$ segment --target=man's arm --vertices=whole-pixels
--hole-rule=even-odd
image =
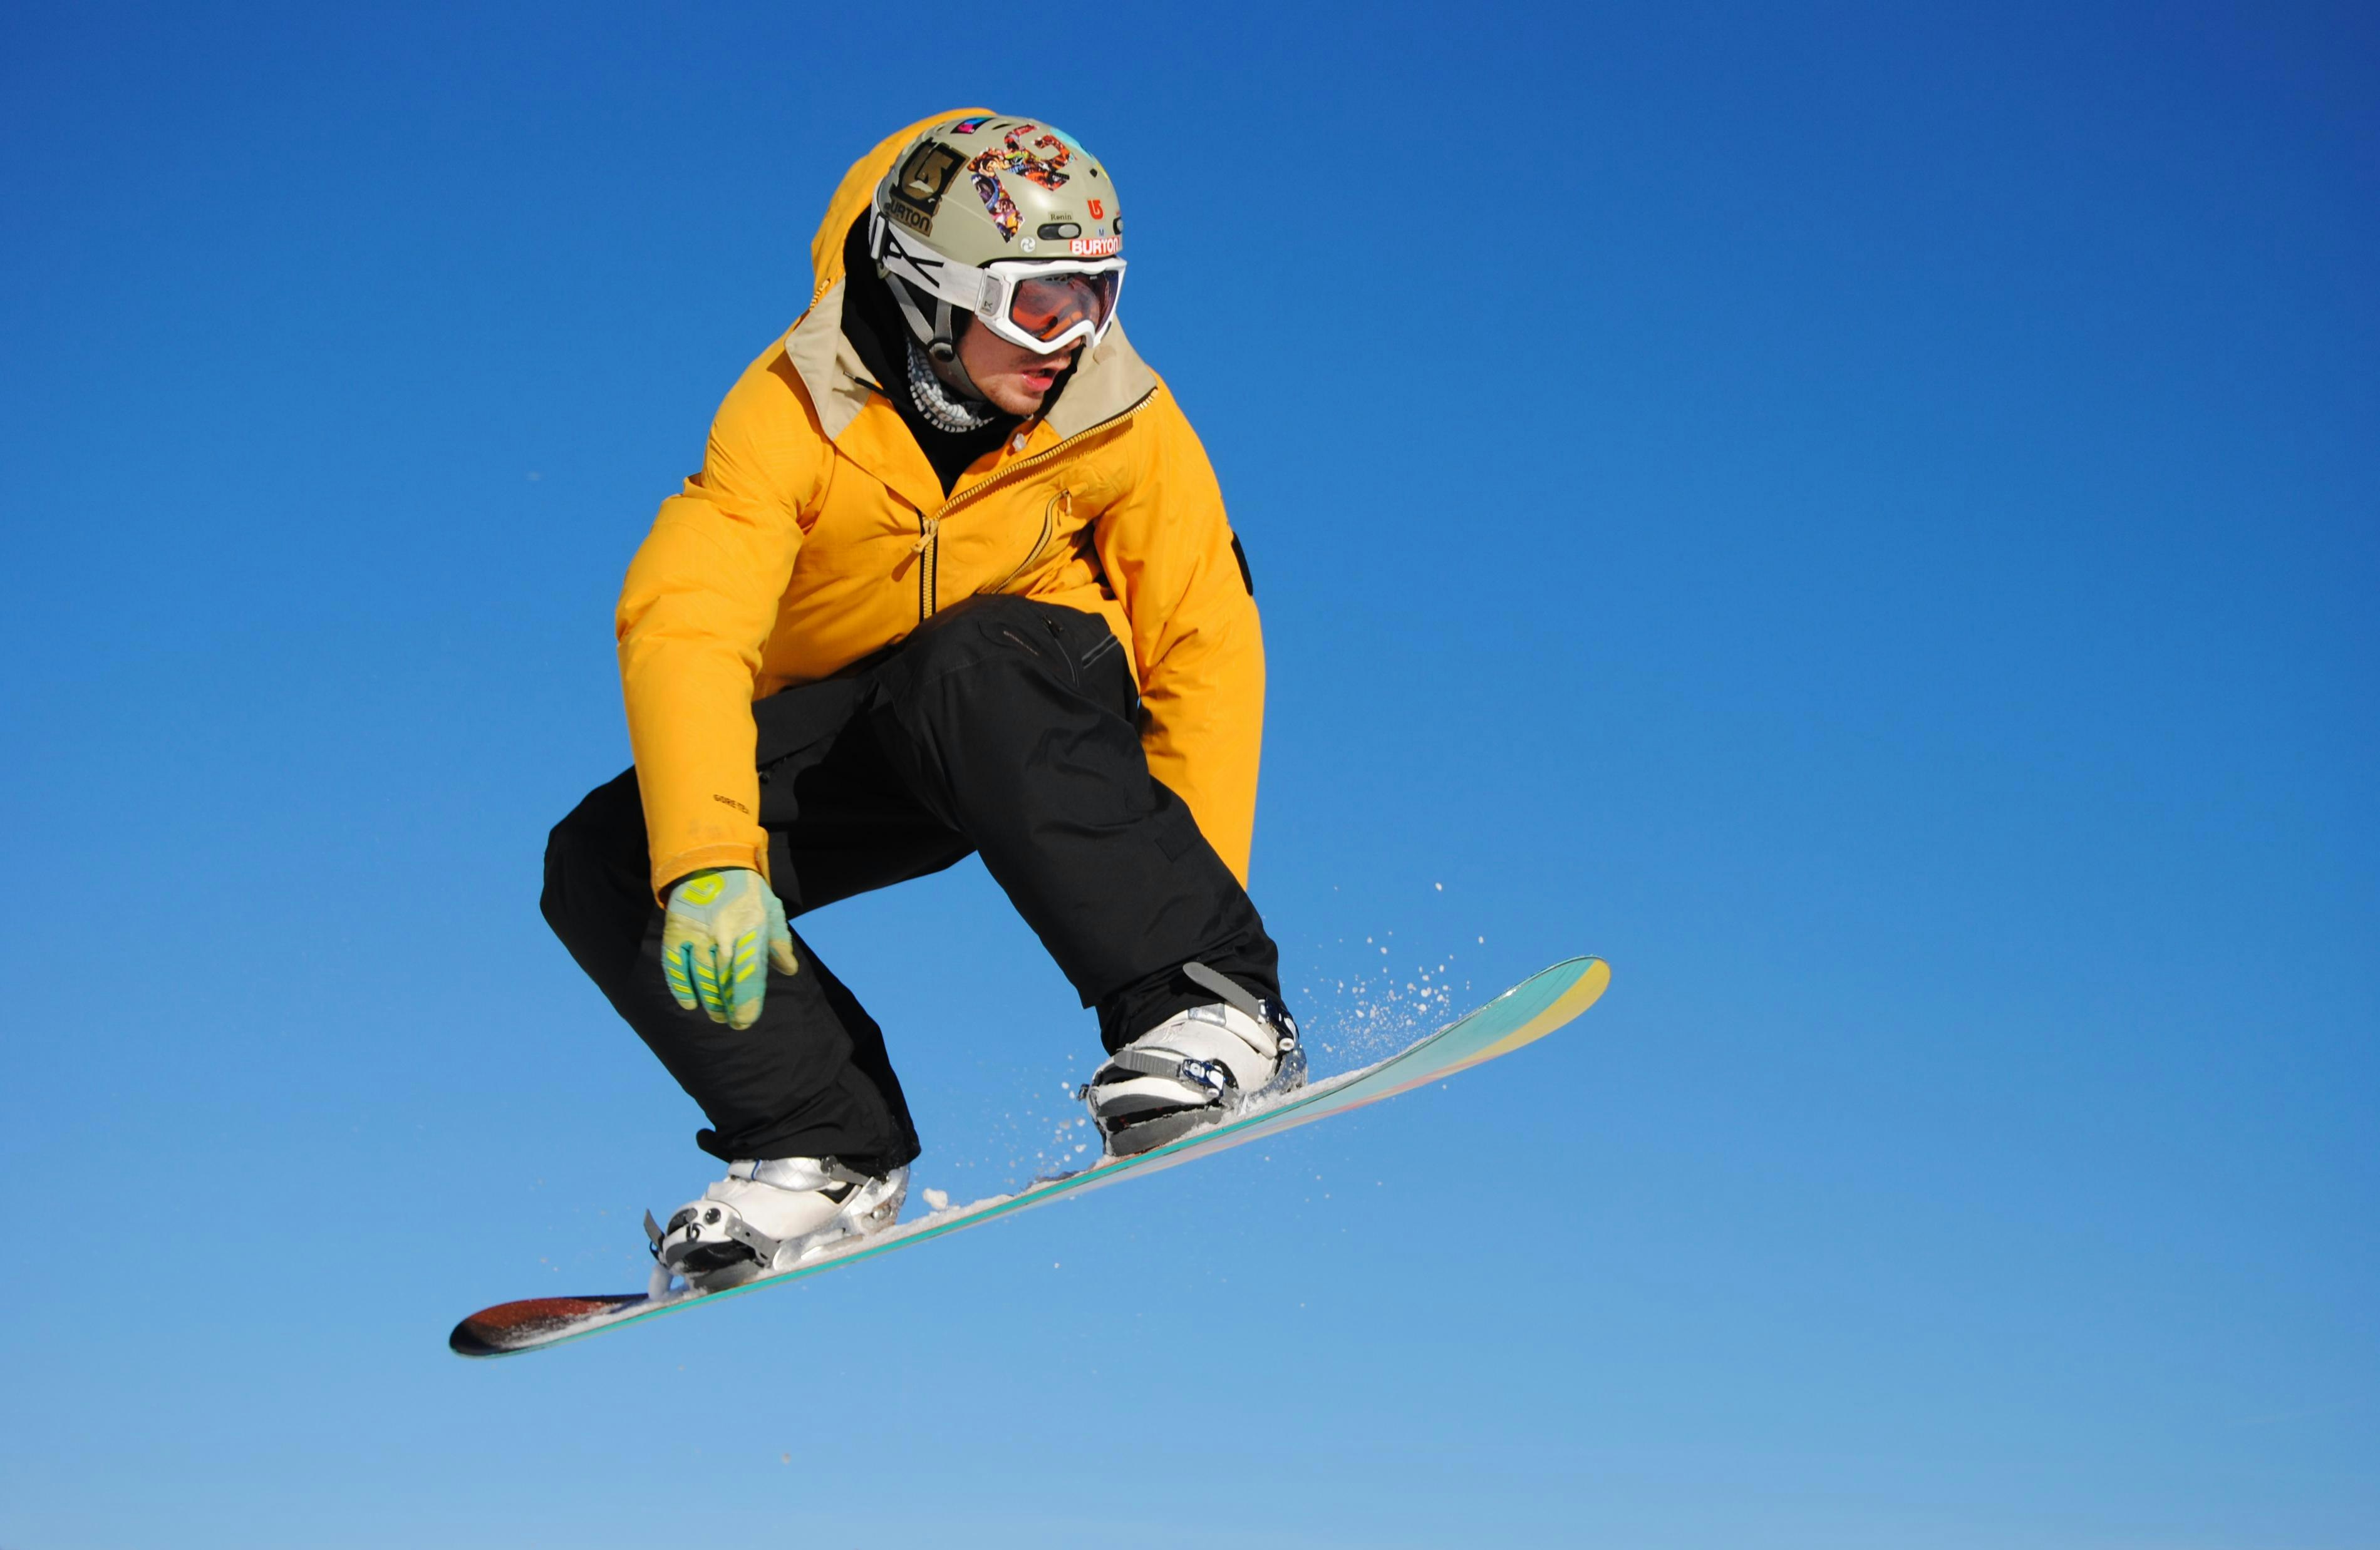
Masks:
[[[766,836],[759,824],[754,723],[750,708],[761,652],[789,580],[803,533],[797,519],[800,494],[813,483],[823,460],[815,431],[792,384],[770,367],[783,353],[773,350],[738,381],[714,419],[702,471],[662,503],[653,527],[630,565],[616,615],[619,659],[630,737],[649,835],[652,884],[657,899],[686,874],[709,867],[745,867],[766,874]]]
[[[1161,389],[1127,432],[1141,445],[1133,484],[1099,518],[1096,543],[1107,575],[1129,618],[1142,692],[1143,742],[1151,771],[1187,803],[1204,836],[1244,884],[1248,875],[1262,730],[1265,671],[1260,624],[1207,454],[1168,391]]]

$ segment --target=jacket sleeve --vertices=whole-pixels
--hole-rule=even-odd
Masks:
[[[1167,391],[1160,387],[1155,401],[1135,417],[1129,433],[1139,444],[1129,484],[1099,518],[1096,543],[1107,576],[1128,617],[1142,694],[1142,740],[1151,771],[1186,803],[1208,841],[1245,885],[1248,877],[1262,732],[1265,665],[1259,617],[1233,544],[1216,479],[1202,445]]]
[[[675,880],[703,866],[740,866],[767,871],[767,837],[759,826],[752,700],[762,651],[788,583],[801,539],[801,493],[817,479],[823,454],[801,400],[770,364],[781,350],[755,364],[729,394],[711,427],[702,470],[666,501],[629,568],[614,621],[626,716],[649,837],[651,884],[658,898]]]

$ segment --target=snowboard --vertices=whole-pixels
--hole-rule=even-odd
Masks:
[[[1155,1171],[1379,1101],[1511,1052],[1560,1028],[1590,1007],[1609,984],[1609,967],[1599,959],[1580,956],[1545,969],[1499,997],[1376,1064],[1312,1084],[1227,1121],[1134,1156],[1104,1159],[1080,1171],[1038,1180],[1018,1193],[946,1207],[868,1237],[845,1240],[787,1269],[707,1294],[689,1290],[537,1298],[496,1304],[463,1319],[449,1335],[449,1349],[466,1357],[493,1357],[541,1350],[605,1331],[859,1264],[1075,1193]]]

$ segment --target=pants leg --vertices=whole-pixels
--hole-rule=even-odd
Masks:
[[[876,671],[869,712],[878,745],[917,804],[970,842],[1089,1007],[1099,1009],[1102,1040],[1111,1051],[1179,1010],[1214,999],[1180,976],[1184,963],[1198,961],[1279,1002],[1277,951],[1246,892],[1206,841],[1182,800],[1148,771],[1136,724],[1136,698],[1119,641],[1099,616],[1012,597],[981,597],[943,611],[910,636],[897,655]]]
[[[697,1144],[720,1158],[831,1156],[864,1171],[880,1172],[915,1158],[919,1144],[879,1026],[796,931],[797,973],[788,977],[771,968],[760,1018],[748,1029],[735,1030],[674,1003],[659,965],[662,914],[649,890],[644,817],[633,769],[592,793],[552,831],[547,849],[542,912],[575,959],[710,1119]],[[829,717],[819,740],[774,761],[762,788],[762,820],[771,832],[771,873],[790,914],[948,866],[968,854],[965,842],[905,797],[872,748],[866,725]],[[832,696],[796,690],[756,707],[766,756],[771,733]]]

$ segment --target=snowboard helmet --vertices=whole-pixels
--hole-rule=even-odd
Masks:
[[[905,145],[875,191],[868,216],[868,250],[920,346],[941,367],[955,364],[957,320],[969,315],[1001,337],[1033,352],[1050,355],[1080,341],[1098,342],[1113,321],[1124,269],[1120,204],[1104,167],[1067,135],[1034,120],[977,115],[936,126]]]

